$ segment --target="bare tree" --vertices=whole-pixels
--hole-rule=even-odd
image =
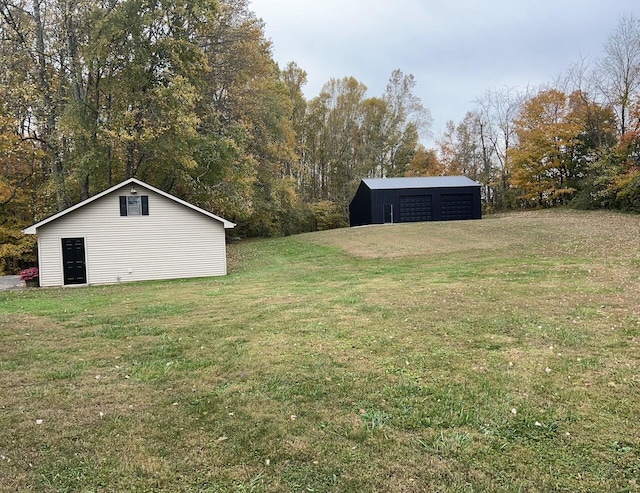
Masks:
[[[489,153],[494,157],[497,170],[497,183],[494,184],[498,195],[495,199],[497,207],[506,205],[503,201],[508,188],[508,152],[516,144],[515,124],[514,122],[518,115],[524,96],[514,88],[506,87],[500,90],[489,90],[481,97],[475,101],[479,108],[480,119],[482,124],[483,153],[486,157]],[[488,153],[487,148],[491,147],[492,152]]]
[[[622,136],[627,130],[629,115],[629,110],[633,103],[634,98],[640,96],[640,22],[632,15],[621,16],[617,29],[609,38],[605,46],[605,57],[600,61],[597,71],[600,89],[609,102],[616,110],[619,120],[619,131]]]

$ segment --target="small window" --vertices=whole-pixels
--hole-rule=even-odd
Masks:
[[[133,195],[128,196],[120,196],[120,216],[130,216],[149,215],[148,200],[148,196],[142,195],[143,196]]]
[[[140,196],[127,196],[127,214],[131,216],[132,215],[142,215],[141,206],[141,200]]]

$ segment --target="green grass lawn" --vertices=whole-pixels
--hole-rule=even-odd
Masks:
[[[231,245],[228,277],[65,289],[36,289],[0,293],[0,491],[309,491],[322,492],[637,491],[640,486],[640,217],[609,213],[545,211],[490,216],[480,221],[411,224],[337,230],[269,240],[239,242]]]

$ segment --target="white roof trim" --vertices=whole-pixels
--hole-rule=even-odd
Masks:
[[[225,229],[235,228],[235,224],[209,212],[150,185],[134,178],[130,178],[104,191],[93,196],[50,217],[24,229],[22,232],[26,234],[37,234],[37,229],[51,222],[104,196],[114,191],[129,185],[134,184],[148,189],[171,200],[202,214],[223,223]]]

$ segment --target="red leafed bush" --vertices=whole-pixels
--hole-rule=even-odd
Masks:
[[[39,269],[36,267],[31,267],[20,272],[20,279],[24,281],[31,280],[39,278]]]

